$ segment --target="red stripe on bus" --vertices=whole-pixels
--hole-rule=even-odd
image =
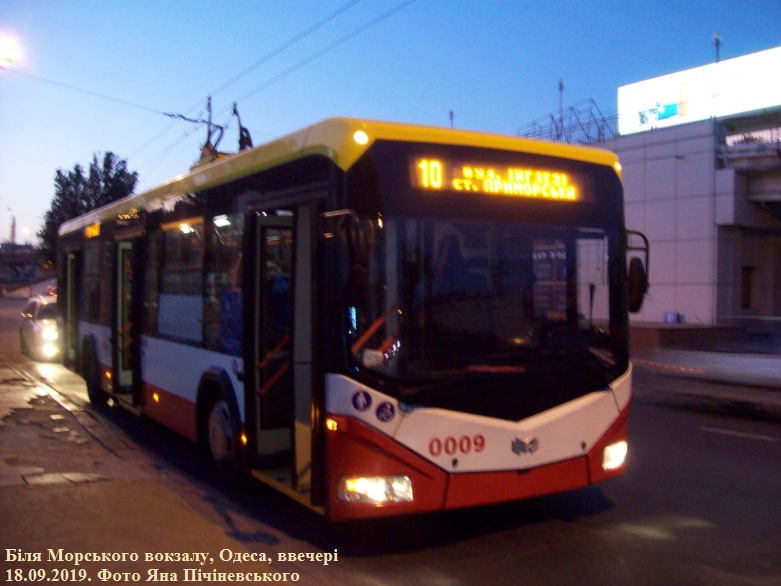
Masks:
[[[196,420],[196,407],[195,403],[147,383],[144,383],[142,392],[143,396],[142,401],[144,414],[154,420],[174,430],[194,442],[197,441]],[[153,395],[158,394],[159,401],[155,401]]]

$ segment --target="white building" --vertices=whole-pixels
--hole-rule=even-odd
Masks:
[[[642,312],[634,317],[634,322],[659,323],[674,320],[687,324],[745,326],[755,329],[781,331],[781,77],[781,47],[619,88],[619,136],[600,145],[617,153],[622,163],[625,187],[627,228],[643,231],[651,242],[650,278],[651,287]]]

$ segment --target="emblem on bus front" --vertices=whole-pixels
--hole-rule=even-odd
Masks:
[[[364,412],[368,410],[371,406],[372,402],[371,396],[368,392],[364,391],[357,391],[352,397],[352,402],[353,406],[356,410],[360,412]]]
[[[533,434],[524,439],[514,438],[511,444],[511,449],[516,455],[531,454],[537,450],[539,446],[539,441]]]
[[[393,405],[389,402],[384,402],[377,407],[376,412],[376,416],[378,420],[384,423],[390,422],[395,416],[395,409]]]

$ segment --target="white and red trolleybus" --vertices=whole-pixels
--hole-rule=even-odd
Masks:
[[[628,356],[628,310],[639,308],[646,285],[647,247],[627,264],[631,250],[624,221],[620,166],[614,154],[594,149],[449,129],[349,119],[330,119],[261,146],[201,166],[154,189],[132,195],[61,225],[58,257],[60,308],[64,317],[64,361],[84,376],[92,403],[101,404],[109,398],[204,445],[223,474],[247,472],[333,519],[340,520],[459,508],[508,501],[587,486],[624,473],[632,372]]]

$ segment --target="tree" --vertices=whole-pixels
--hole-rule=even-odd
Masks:
[[[54,182],[55,191],[51,207],[45,214],[42,228],[38,233],[40,254],[44,263],[53,264],[56,254],[58,230],[62,223],[133,193],[138,179],[138,173],[128,171],[126,161],[111,152],[106,152],[100,162],[98,154],[94,154],[86,176],[82,165],[76,164],[71,171],[56,170]]]

